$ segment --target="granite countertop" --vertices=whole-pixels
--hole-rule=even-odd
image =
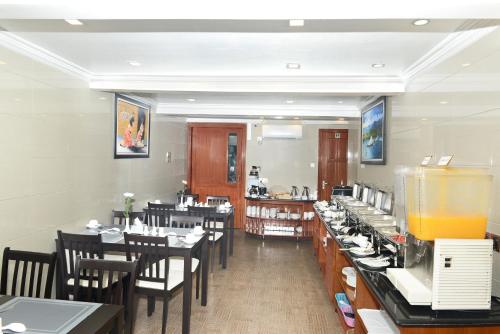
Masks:
[[[311,200],[293,199],[283,199],[265,198],[254,198],[249,196],[245,196],[245,199],[249,200],[260,201],[279,201],[298,202],[304,202],[313,203],[317,201],[315,200]]]
[[[354,259],[349,252],[345,252],[345,256],[348,257],[358,273],[363,278],[367,285],[374,295],[381,306],[398,326],[421,327],[458,326],[464,325],[473,326],[483,326],[500,325],[500,302],[492,298],[491,310],[468,310],[464,311],[454,310],[438,311],[432,310],[430,306],[418,306],[410,305],[402,294],[396,289],[383,272],[377,271],[370,271],[359,267]],[[343,243],[336,238],[337,234],[323,218],[321,214],[315,209],[316,213],[326,228],[328,232],[339,245],[343,248],[347,247]]]

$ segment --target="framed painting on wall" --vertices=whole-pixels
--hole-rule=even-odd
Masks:
[[[386,162],[386,107],[386,97],[380,97],[374,102],[364,108],[361,113],[361,164],[377,164],[384,165]]]
[[[148,105],[136,100],[119,94],[115,94],[115,107],[114,111],[115,115],[114,140],[114,158],[148,158],[150,150],[150,125],[151,107]]]

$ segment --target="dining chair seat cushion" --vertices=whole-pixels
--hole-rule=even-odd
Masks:
[[[211,230],[214,226],[214,222],[215,224],[215,228],[218,229],[223,229],[224,227],[224,223],[221,221],[210,221],[209,223],[209,227]]]
[[[210,235],[209,237],[209,241],[214,242],[212,241],[217,241],[223,236],[223,232],[215,232],[215,235]]]
[[[105,260],[120,261],[127,261],[126,255],[118,254],[111,254],[106,253],[104,254],[104,258]]]
[[[171,256],[173,257],[169,257],[170,263],[170,269],[178,270],[183,272],[184,268],[184,258],[179,256]],[[192,258],[191,271],[194,272],[196,271],[199,265],[199,260],[195,258]]]
[[[103,282],[102,287],[103,289],[107,288],[108,284],[108,277],[106,273],[103,275],[102,284]],[[88,287],[89,283],[90,282],[86,279],[80,279],[79,282],[80,282],[80,286],[84,287]],[[67,285],[70,286],[74,286],[74,278],[71,278],[67,280]],[[96,279],[92,281],[92,285],[94,288],[98,288],[98,280]],[[112,282],[113,284],[117,282],[118,282],[118,277],[113,277]]]
[[[168,278],[167,290],[170,291],[178,286],[183,283],[183,279],[184,275],[183,271],[175,270],[170,267],[169,269]],[[156,282],[140,279],[136,280],[136,286],[141,288],[145,288],[159,290],[164,290],[164,282]],[[160,273],[163,273],[163,266],[160,265]],[[148,272],[147,268],[145,272]],[[159,275],[162,276],[164,275]]]

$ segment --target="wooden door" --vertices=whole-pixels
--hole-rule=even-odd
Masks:
[[[347,185],[347,157],[348,135],[348,130],[344,129],[319,129],[318,166],[318,196],[320,200],[329,200],[331,195],[332,187],[343,184],[343,185]]]
[[[235,227],[239,228],[243,227],[243,215],[245,184],[245,176],[246,124],[198,123],[189,123],[188,128],[188,164],[189,186],[194,194],[199,194],[199,201],[204,203],[207,195],[229,196],[231,202],[235,208]]]

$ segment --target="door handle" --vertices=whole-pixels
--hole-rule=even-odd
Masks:
[[[324,179],[322,182],[322,189],[325,190],[326,189],[326,185],[328,185],[328,181],[327,183]]]

